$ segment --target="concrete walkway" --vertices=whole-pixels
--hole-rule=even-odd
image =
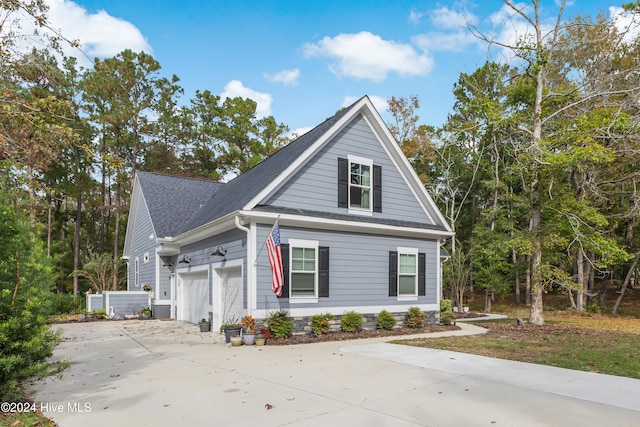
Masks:
[[[71,360],[71,366],[61,378],[49,378],[31,383],[36,403],[62,427],[81,426],[165,426],[188,425],[273,426],[316,426],[339,425],[364,426],[551,426],[569,424],[573,426],[633,426],[640,418],[640,380],[580,372],[443,351],[386,344],[388,338],[287,346],[258,346],[227,347],[218,333],[199,334],[197,325],[151,321],[94,322],[62,325],[64,341],[56,348],[54,358]],[[485,329],[469,324],[459,324],[462,329],[453,335],[478,333]]]

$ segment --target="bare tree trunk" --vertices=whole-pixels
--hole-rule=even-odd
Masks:
[[[542,252],[539,232],[540,230],[541,212],[537,204],[534,204],[534,208],[532,212],[532,229],[534,236],[534,250],[531,259],[531,303],[529,323],[535,325],[544,325],[543,308],[543,287],[541,277]]]
[[[116,200],[115,215],[116,213],[114,232],[113,255],[113,265],[112,290],[116,291],[118,287],[118,270],[117,266],[118,262],[119,244],[119,238],[120,216],[120,184],[118,181],[116,184]]]
[[[612,310],[612,314],[617,314],[617,311],[622,300],[625,292],[630,282],[632,276],[640,260],[640,251],[636,255],[634,260],[628,271],[624,281],[622,285],[621,291],[614,305]]]
[[[74,235],[73,265],[73,271],[75,272],[79,270],[80,239],[81,224],[82,200],[82,196],[80,192],[77,198],[76,217]],[[73,274],[73,291],[74,297],[78,295],[79,288],[78,285],[78,278],[77,274]]]
[[[495,296],[495,294],[492,289],[487,289],[485,293],[485,305],[484,312],[487,313],[491,313],[492,307],[492,300],[494,300]]]
[[[585,289],[586,291],[585,283],[586,283],[584,271],[584,251],[582,246],[578,245],[577,252],[576,260],[577,274],[577,282],[579,286],[576,292],[576,310],[580,312],[585,311]]]
[[[515,280],[515,299],[516,305],[520,305],[521,303],[520,287],[519,278],[519,271],[517,261],[517,256],[516,252],[513,250],[511,251],[513,266],[514,264]]]
[[[527,268],[525,274],[525,305],[530,307],[531,303],[531,275],[530,260],[530,256],[527,256]]]
[[[573,291],[571,288],[567,288],[567,293],[569,301],[571,305],[571,308],[575,310],[576,308],[576,303],[573,296]]]

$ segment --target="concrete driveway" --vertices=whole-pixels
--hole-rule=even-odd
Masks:
[[[49,378],[31,383],[37,406],[62,427],[83,426],[155,426],[200,425],[259,426],[325,426],[329,425],[376,426],[550,426],[569,424],[573,426],[636,426],[640,417],[640,380],[580,372],[443,351],[423,349],[387,344],[381,339],[285,346],[255,346],[227,347],[218,333],[199,334],[197,326],[167,321],[141,321],[99,322],[59,325],[64,330],[63,341],[55,351],[54,358],[71,360],[71,366],[61,378]],[[456,334],[479,333],[476,326],[464,324]]]

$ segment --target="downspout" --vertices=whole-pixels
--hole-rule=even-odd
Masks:
[[[247,236],[246,268],[247,292],[247,314],[250,315],[252,314],[252,307],[253,303],[252,299],[253,295],[252,291],[252,287],[255,286],[254,279],[254,275],[255,268],[251,262],[251,250],[252,246],[251,237],[251,230],[240,223],[240,216],[237,214],[234,218],[234,224],[236,228],[240,230],[245,232]]]

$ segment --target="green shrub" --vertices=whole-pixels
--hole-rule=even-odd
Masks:
[[[452,312],[453,305],[451,299],[441,299],[440,302],[440,311],[441,313],[446,312]]]
[[[344,313],[341,319],[341,327],[342,331],[347,332],[359,332],[362,328],[363,319],[363,315],[354,311],[351,311]]]
[[[19,385],[20,381],[31,376],[45,376],[56,372],[62,365],[53,366],[47,362],[59,340],[59,334],[51,331],[46,321],[51,313],[51,290],[55,285],[55,267],[50,257],[47,256],[41,243],[33,237],[38,233],[27,214],[15,208],[3,181],[0,185],[0,262],[0,402],[17,402],[24,401]]]
[[[444,325],[450,325],[454,324],[454,316],[452,311],[445,311],[440,313],[440,322]]]
[[[317,335],[327,334],[330,330],[330,321],[334,319],[333,315],[329,313],[324,314],[315,315],[311,317],[311,330]]]
[[[406,315],[406,323],[409,328],[420,328],[424,327],[424,313],[417,307],[410,307]]]
[[[281,309],[276,311],[271,312],[268,319],[269,328],[273,337],[279,339],[288,338],[293,330],[293,322],[287,317],[288,313],[285,309]]]
[[[392,330],[396,323],[396,320],[392,313],[385,310],[382,310],[379,314],[376,321],[376,328],[388,330]]]

